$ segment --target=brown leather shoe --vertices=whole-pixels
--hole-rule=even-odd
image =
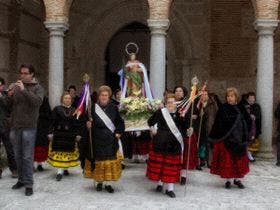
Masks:
[[[12,170],[14,171],[11,171],[11,177],[14,178],[18,178],[18,174],[16,170]]]

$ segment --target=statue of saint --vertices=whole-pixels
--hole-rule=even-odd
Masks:
[[[148,79],[147,70],[143,63],[142,63],[136,59],[136,56],[138,52],[138,46],[134,43],[128,43],[126,46],[126,52],[129,56],[129,60],[128,61],[122,70],[120,70],[119,74],[121,78],[120,83],[122,94],[122,98],[127,97],[145,97],[152,101],[153,99]],[[131,44],[132,45],[136,48],[136,52],[129,52],[128,48]]]

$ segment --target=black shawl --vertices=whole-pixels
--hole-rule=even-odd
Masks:
[[[231,105],[225,102],[219,109],[216,116],[215,121],[209,136],[209,141],[213,143],[224,140],[226,147],[231,153],[241,155],[246,151],[247,143],[249,139],[248,136],[251,126],[251,120],[250,116],[246,110],[243,105]]]

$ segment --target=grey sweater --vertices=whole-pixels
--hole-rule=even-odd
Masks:
[[[15,128],[36,128],[39,114],[39,109],[41,104],[43,100],[44,92],[43,88],[38,83],[35,79],[32,82],[28,83],[24,83],[24,85],[25,89],[22,91],[17,88],[14,93],[14,94],[11,99],[12,107],[12,111],[11,115],[12,121],[12,127]]]

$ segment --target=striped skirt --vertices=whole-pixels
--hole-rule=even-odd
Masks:
[[[165,183],[174,183],[179,181],[180,180],[181,160],[181,154],[175,155],[166,155],[154,152],[155,151],[150,151],[149,155],[149,159],[147,165],[147,171],[146,176],[150,179],[154,181],[158,181],[160,180]]]
[[[189,137],[185,138],[184,139],[184,154],[183,169],[186,169],[188,164],[189,164],[188,170],[189,169],[195,169],[198,165],[199,161],[198,156],[197,137],[196,134],[193,134],[190,139]],[[190,149],[188,149],[189,147],[190,144]],[[190,151],[190,154],[187,153]],[[189,161],[188,159],[189,156]]]
[[[210,173],[217,175],[218,175],[223,178],[243,178],[249,171],[249,160],[246,153],[243,155],[239,156],[231,154],[225,146],[224,141],[220,141],[220,142],[214,144],[213,147],[213,158],[212,160]]]

